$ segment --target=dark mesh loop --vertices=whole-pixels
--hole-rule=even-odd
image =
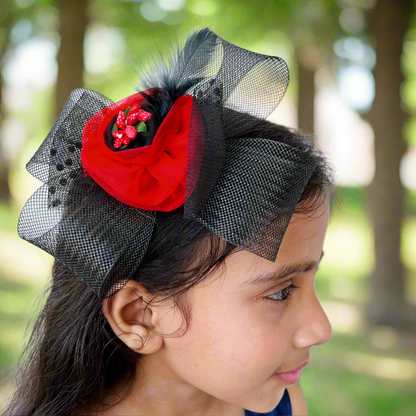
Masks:
[[[304,153],[297,149],[282,143],[260,138],[226,140],[226,159],[215,188],[197,220],[214,233],[231,243],[269,260],[275,261],[281,242],[300,197],[316,166],[314,160]]]
[[[202,80],[187,91],[198,98],[195,92],[203,83],[213,90],[205,95],[215,95],[214,89],[221,88],[222,104],[221,108],[225,108],[249,114],[259,119],[265,119],[272,113],[279,104],[286,92],[289,82],[289,72],[286,62],[280,57],[261,54],[246,50],[219,37],[211,32],[211,37],[201,46],[196,54],[187,61],[186,69],[182,69],[182,81],[188,78],[202,77]],[[223,116],[223,131],[225,136],[235,135],[244,130],[255,125],[255,119],[246,118],[245,123],[236,123],[234,117],[228,117],[226,112]],[[215,80],[216,82],[210,85],[206,80]]]
[[[270,115],[280,102],[285,94],[289,83],[289,72],[286,62],[280,57],[265,55],[249,51],[226,41],[211,32],[207,32],[207,36],[191,57],[179,55],[180,83],[189,78],[200,79],[186,92],[194,96],[194,105],[191,117],[191,129],[190,136],[185,210],[185,218],[197,218],[214,189],[226,155],[225,148],[226,137],[237,134],[253,126]],[[237,111],[254,117],[236,117]],[[185,44],[184,51],[189,49]]]

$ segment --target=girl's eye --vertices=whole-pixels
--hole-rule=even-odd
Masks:
[[[291,284],[291,285],[282,290],[271,295],[263,298],[263,300],[267,301],[280,302],[286,302],[289,298],[291,295],[293,290],[298,288],[300,287],[293,285],[295,284]],[[277,298],[272,298],[275,297]]]

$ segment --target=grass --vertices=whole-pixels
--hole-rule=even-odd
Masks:
[[[316,277],[316,292],[333,326],[333,335],[329,343],[311,348],[312,362],[304,371],[300,383],[307,399],[310,416],[326,416],[330,415],[403,416],[413,414],[416,403],[415,395],[416,387],[416,339],[410,335],[397,332],[391,328],[381,327],[369,328],[361,315],[369,294],[368,276],[374,265],[371,228],[365,210],[366,198],[364,189],[338,188],[342,203],[341,212],[336,214],[331,221],[324,247],[326,253]],[[16,240],[11,240],[35,271],[20,268],[15,272],[2,261],[0,250],[0,375],[3,380],[11,378],[12,367],[23,348],[23,334],[31,313],[33,304],[48,276],[48,262],[39,254],[40,250],[23,241],[19,247]],[[408,273],[408,300],[416,305],[416,192],[406,194],[406,216],[402,235],[403,257]],[[0,204],[0,225],[3,237],[16,234],[17,214],[9,207]]]
[[[390,328],[370,328],[363,322],[361,313],[363,301],[362,296],[354,302],[354,293],[368,293],[368,286],[359,282],[365,278],[358,278],[350,281],[353,287],[348,293],[337,292],[343,296],[336,296],[326,273],[331,273],[330,267],[323,267],[316,279],[316,290],[333,328],[333,335],[329,342],[311,350],[312,359],[310,364],[303,372],[300,384],[308,401],[308,411],[310,416],[345,415],[392,415],[403,416],[412,414],[415,404],[414,390],[416,392],[416,358],[414,352],[416,345],[416,338],[399,333]]]

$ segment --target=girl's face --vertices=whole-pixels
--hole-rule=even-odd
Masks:
[[[159,337],[160,343],[150,342],[148,350],[143,350],[143,356],[137,368],[140,386],[136,386],[133,400],[140,409],[161,414],[184,414],[191,410],[223,409],[226,404],[232,404],[235,409],[247,409],[264,413],[271,411],[278,403],[288,385],[272,377],[274,373],[289,371],[311,360],[310,348],[315,345],[322,345],[330,340],[332,333],[331,325],[316,295],[314,284],[316,269],[322,257],[324,240],[329,220],[329,207],[327,203],[311,216],[293,215],[278,252],[276,261],[272,262],[244,250],[232,254],[225,260],[225,267],[189,290],[192,318],[189,331],[181,337]],[[164,334],[170,334],[180,328],[183,319],[178,311],[152,309],[152,318],[156,330]],[[271,282],[254,283],[260,276],[280,274],[281,270],[300,264],[310,265],[309,270],[289,275]],[[286,298],[290,284],[298,286],[285,303],[276,300]],[[132,325],[122,330],[138,333],[138,326]],[[120,313],[119,319],[133,319]],[[189,407],[192,402],[195,409]],[[129,337],[122,337],[125,342]]]

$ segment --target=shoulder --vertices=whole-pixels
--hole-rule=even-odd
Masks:
[[[308,415],[306,399],[301,388],[296,382],[295,384],[291,385],[286,388],[288,392],[290,399],[292,410],[292,415]]]

